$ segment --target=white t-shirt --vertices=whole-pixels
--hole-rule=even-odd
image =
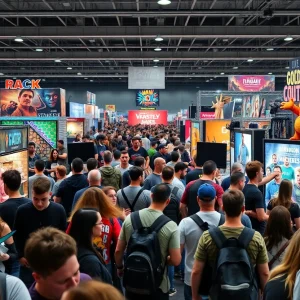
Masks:
[[[134,166],[130,164],[129,164],[127,168],[123,169],[125,168],[122,168],[120,164],[119,164],[115,166],[115,169],[119,169],[123,177],[123,174],[127,171],[132,167]]]
[[[193,267],[194,259],[194,255],[196,251],[200,238],[203,232],[195,222],[189,217],[182,219],[179,225],[180,239],[180,245],[184,244],[186,252],[185,263],[185,274],[184,283],[189,286],[192,286],[190,281],[191,277],[191,272]],[[213,226],[217,227],[219,223],[221,215],[215,211],[210,212],[198,212],[197,215],[204,221],[202,222],[207,222],[209,226]]]
[[[172,185],[177,187],[184,192],[185,188],[184,184],[176,177],[175,176],[172,182]]]

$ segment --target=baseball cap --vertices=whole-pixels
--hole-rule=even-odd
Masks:
[[[214,187],[210,184],[205,183],[200,186],[197,193],[198,197],[203,201],[207,201],[208,202],[214,200],[216,196],[216,191]]]

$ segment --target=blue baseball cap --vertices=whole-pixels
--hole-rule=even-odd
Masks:
[[[216,191],[214,187],[210,184],[204,183],[206,184],[202,184],[199,188],[197,194],[200,200],[209,202],[210,201],[214,200],[216,196]]]

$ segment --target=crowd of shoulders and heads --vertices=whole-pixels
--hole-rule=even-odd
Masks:
[[[251,299],[282,300],[300,299],[300,210],[297,198],[300,181],[300,171],[295,169],[293,180],[282,178],[283,170],[290,167],[287,159],[280,165],[278,156],[273,153],[271,166],[266,166],[260,161],[234,162],[228,170],[220,170],[214,160],[216,153],[211,153],[211,159],[203,163],[197,153],[190,154],[190,144],[180,141],[178,129],[173,125],[144,125],[130,126],[125,122],[106,124],[103,129],[92,128],[89,132],[76,134],[75,143],[94,143],[94,152],[89,159],[83,162],[80,151],[73,160],[69,161],[66,142],[61,138],[45,160],[41,159],[39,144],[29,141],[28,146],[28,180],[24,186],[24,179],[17,169],[1,170],[2,203],[0,203],[0,237],[2,241],[0,259],[0,279],[6,281],[7,295],[17,300],[102,300],[168,299],[176,294],[182,283],[178,284],[177,275],[183,282],[185,300],[214,299],[243,299],[251,295]]]

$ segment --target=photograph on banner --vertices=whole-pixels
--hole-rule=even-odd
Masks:
[[[252,135],[249,133],[235,132],[234,137],[234,162],[238,162],[242,164],[245,169],[247,162],[248,162],[252,160]]]
[[[153,90],[148,89],[150,90],[141,90],[137,91],[136,98],[136,106],[139,107],[148,107],[146,108],[153,107],[158,107],[159,105],[159,92],[160,91],[151,89]]]
[[[189,120],[185,120],[185,143],[189,143],[191,142],[190,139],[191,125],[191,121]]]
[[[200,142],[200,123],[198,122],[191,122],[191,130],[190,134],[191,144],[191,158],[195,157],[194,156],[197,152],[197,142]]]
[[[115,112],[116,110],[116,106],[114,105],[108,104],[110,105],[105,105],[105,110],[108,111]]]
[[[275,76],[273,75],[229,75],[228,78],[228,90],[230,91],[251,92],[258,92],[260,91],[271,92],[275,91]]]
[[[266,116],[266,112],[267,102],[265,97],[258,94],[254,94],[256,95],[249,95],[243,96],[243,106],[242,110],[243,114],[243,117],[250,118],[265,118]]]
[[[96,103],[96,94],[92,93],[88,91],[87,92],[87,104],[95,105]]]
[[[43,117],[50,116],[54,117],[65,116],[65,90],[58,88],[49,88],[45,89],[32,90],[28,89],[18,89],[12,90],[4,89],[0,89],[0,98],[1,116],[24,117]]]
[[[7,170],[16,170],[20,173],[21,177],[21,185],[19,191],[22,197],[28,197],[28,154],[27,149],[25,150],[9,154],[5,154],[0,156],[0,173],[2,173],[6,171]],[[0,193],[0,202],[2,202],[8,199],[8,197],[4,194]],[[0,185],[1,187],[1,183],[0,181]]]
[[[132,126],[140,124],[143,125],[167,125],[168,123],[168,111],[166,110],[158,110],[154,111],[150,110],[148,111],[134,110],[129,110],[128,113],[128,125]]]
[[[82,136],[83,136],[84,128],[84,119],[82,118],[78,118],[76,119],[67,119],[67,138],[75,138],[77,134],[80,134]]]
[[[69,107],[68,111],[69,110],[68,116],[71,117],[75,118],[79,118],[83,117],[85,113],[85,109],[84,104],[72,102],[68,102]]]
[[[215,119],[231,119],[233,116],[234,106],[234,102],[231,96],[220,94],[214,96],[215,100],[213,98],[212,101],[212,107],[210,108],[214,108],[215,114]]]

